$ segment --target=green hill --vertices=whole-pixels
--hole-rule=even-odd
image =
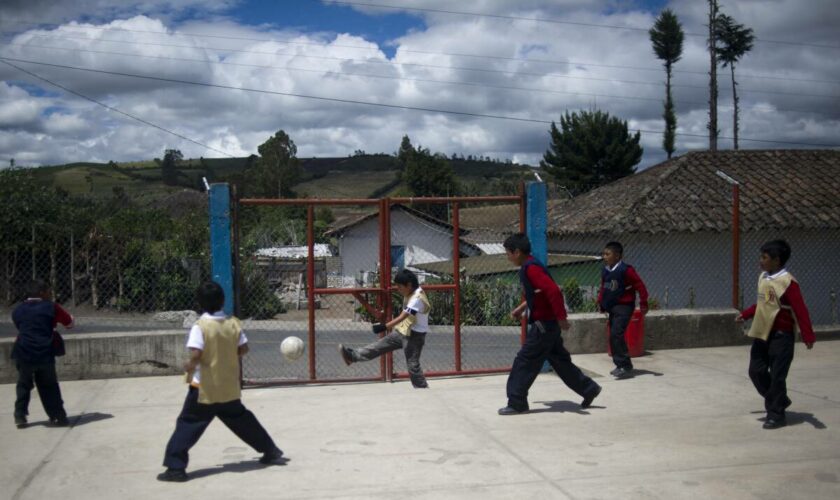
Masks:
[[[184,189],[203,190],[203,177],[210,182],[233,182],[247,185],[248,179],[244,172],[254,159],[245,158],[205,159],[183,159],[178,168],[177,186],[163,184],[161,168],[156,160],[115,163],[76,163],[41,167],[34,170],[36,177],[46,183],[51,183],[72,195],[98,198],[109,197],[121,190],[131,198],[141,202],[150,203]],[[300,158],[302,174],[300,182],[294,188],[301,195],[325,198],[365,198],[382,196],[399,192],[402,186],[399,180],[400,169],[396,157],[381,154],[331,158]],[[503,194],[491,191],[507,191],[530,172],[530,166],[487,161],[456,159],[450,161],[460,184],[471,194]]]

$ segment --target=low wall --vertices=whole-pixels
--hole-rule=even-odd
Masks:
[[[65,336],[67,355],[59,359],[57,368],[61,380],[68,380],[182,374],[181,366],[186,356],[184,329],[163,331],[143,331],[112,333],[69,334]],[[734,322],[735,310],[670,310],[652,312],[645,317],[644,346],[646,350],[653,350],[740,345],[749,343],[742,326]],[[570,317],[571,330],[563,333],[565,346],[572,353],[600,353],[606,350],[605,318],[600,314],[575,314]],[[16,371],[10,357],[13,338],[0,339],[0,384],[16,381]],[[817,333],[819,341],[840,337],[840,326],[820,328]],[[498,331],[500,335],[516,334],[517,328],[484,328],[483,331]],[[465,327],[466,330],[482,327]]]

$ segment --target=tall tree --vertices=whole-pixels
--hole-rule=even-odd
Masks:
[[[551,143],[540,164],[554,179],[556,183],[575,193],[581,193],[593,188],[613,181],[633,173],[643,153],[643,149],[640,145],[640,131],[633,135],[628,132],[627,122],[600,111],[567,113],[560,119],[560,129],[552,122],[550,130]]]
[[[292,187],[298,182],[300,175],[300,166],[296,156],[297,150],[296,146],[289,136],[282,129],[257,148],[260,156],[255,167],[258,177],[257,182],[262,195],[272,197],[295,197]]]
[[[676,15],[669,9],[665,9],[660,14],[653,27],[648,31],[656,56],[663,61],[666,72],[666,97],[663,115],[665,122],[665,129],[663,133],[663,148],[670,159],[675,149],[675,133],[677,121],[671,90],[672,67],[681,58],[683,46],[684,34],[680,23]]]
[[[414,147],[412,144],[408,135],[404,135],[401,141],[397,156],[398,160],[403,168],[405,167],[409,158],[416,152]]]
[[[735,76],[735,65],[745,54],[751,50],[755,39],[752,29],[738,23],[730,16],[723,14],[718,16],[717,28],[720,45],[717,49],[717,55],[724,68],[729,66],[731,73],[731,77],[733,97],[733,107],[734,150],[739,150],[738,138],[739,132],[739,100],[737,92],[737,84]]]
[[[168,185],[174,185],[177,180],[177,164],[183,160],[183,156],[180,150],[174,149],[166,149],[161,166],[163,182]]]
[[[709,29],[708,46],[710,56],[709,105],[709,120],[707,127],[709,134],[709,147],[710,151],[717,151],[717,140],[719,133],[717,122],[717,99],[718,95],[717,76],[717,19],[719,15],[718,0],[708,0],[709,6],[708,29]]]

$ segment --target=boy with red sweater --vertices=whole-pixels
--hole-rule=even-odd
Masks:
[[[606,244],[602,254],[605,266],[602,272],[602,278],[598,298],[598,306],[601,311],[609,315],[610,335],[610,344],[613,356],[613,360],[616,367],[610,374],[619,379],[629,378],[633,376],[633,367],[625,339],[625,334],[635,308],[636,294],[639,296],[640,308],[642,315],[648,314],[648,292],[643,281],[633,267],[623,261],[623,246],[618,242],[613,241]]]
[[[514,264],[520,266],[519,277],[525,293],[525,300],[512,311],[511,315],[518,320],[526,311],[529,325],[525,341],[515,358],[507,383],[508,405],[497,412],[501,415],[513,415],[527,412],[529,408],[527,398],[529,390],[546,360],[567,386],[583,397],[581,408],[588,408],[601,391],[601,387],[572,363],[570,355],[563,345],[561,329],[569,329],[563,295],[544,265],[531,256],[531,244],[525,234],[519,233],[507,238],[504,244],[508,260]]]
[[[764,397],[767,414],[763,429],[776,429],[786,425],[785,410],[791,403],[786,391],[786,379],[794,354],[795,335],[798,331],[808,350],[813,348],[815,338],[808,310],[804,302],[798,282],[784,267],[791,254],[791,247],[783,240],[775,240],[762,244],[759,263],[763,272],[759,275],[757,303],[742,312],[735,321],[754,320],[747,335],[754,339],[750,355],[749,376],[760,395]]]

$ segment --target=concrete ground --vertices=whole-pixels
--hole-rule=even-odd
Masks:
[[[169,484],[156,482],[164,449],[186,390],[179,377],[166,377],[62,382],[65,404],[76,425],[69,428],[47,428],[37,395],[31,406],[31,428],[15,430],[12,420],[13,385],[0,385],[0,397],[4,402],[0,416],[0,497],[13,499],[290,498],[421,498],[658,499],[695,498],[756,499],[840,499],[840,342],[821,342],[810,352],[799,343],[788,382],[793,405],[788,412],[789,427],[772,431],[762,430],[763,405],[746,376],[748,347],[659,351],[635,361],[642,374],[632,380],[614,381],[608,375],[611,360],[602,354],[574,356],[577,364],[596,375],[604,390],[592,409],[580,410],[579,399],[552,374],[542,374],[531,389],[531,414],[500,418],[495,411],[505,403],[505,375],[431,380],[431,390],[413,390],[407,382],[252,389],[242,397],[290,458],[285,466],[260,466],[255,452],[236,439],[220,422],[214,422],[192,452],[189,483]]]

